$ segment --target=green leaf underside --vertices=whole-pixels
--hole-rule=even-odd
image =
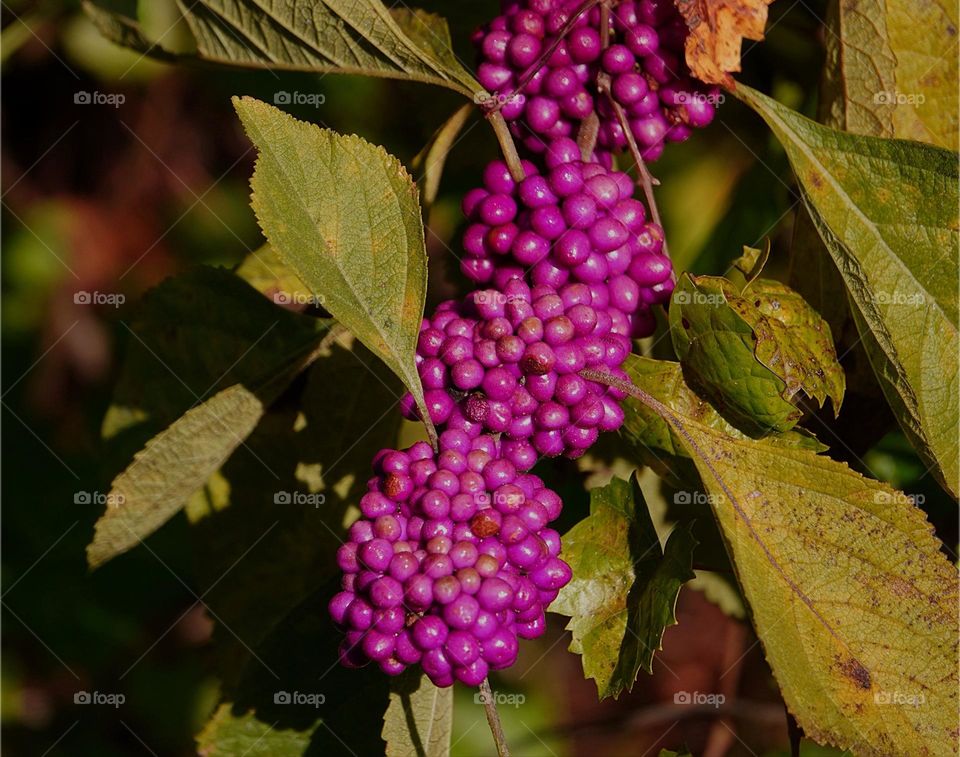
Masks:
[[[251,184],[253,209],[271,246],[318,298],[319,302],[401,378],[414,396],[425,418],[423,394],[414,359],[426,294],[427,262],[417,189],[402,165],[385,151],[355,136],[344,136],[297,120],[273,107],[251,98],[234,98],[234,103],[246,131],[260,152]]]
[[[861,134],[917,140],[954,150],[958,149],[958,62],[956,52],[958,19],[957,4],[948,0],[861,0],[830,4],[828,19],[829,32],[824,36],[827,52],[824,87],[826,112],[830,124],[845,131]],[[924,29],[924,34],[916,34],[915,29]]]
[[[114,42],[164,60],[196,58],[206,62],[239,67],[364,75],[412,80],[445,87],[471,98],[483,89],[453,52],[447,23],[441,16],[406,8],[389,9],[379,0],[325,0],[311,4],[256,0],[202,0],[177,3],[196,42],[196,54],[178,54],[162,48],[159,43],[147,39],[137,21],[87,0],[83,6],[103,35]]]
[[[674,429],[693,458],[712,503],[769,662],[789,708],[809,737],[863,754],[950,754],[956,752],[957,666],[956,623],[957,573],[941,552],[925,516],[908,498],[885,484],[862,477],[845,466],[807,450],[774,445],[767,440],[733,438],[650,400]]]
[[[189,498],[249,435],[263,414],[263,404],[256,395],[240,384],[223,390],[187,413],[146,445],[124,472],[113,481],[106,512],[96,523],[94,537],[87,550],[90,567],[97,567],[113,557],[133,547],[182,509]]]
[[[681,586],[695,576],[692,570],[692,553],[696,543],[688,523],[676,527],[662,549],[637,480],[625,481],[615,477],[609,485],[591,490],[590,515],[571,529],[563,538],[563,557],[573,569],[573,578],[551,605],[549,610],[571,617],[567,627],[572,633],[571,651],[581,653],[585,676],[595,679],[600,699],[631,690],[640,670],[651,673],[654,653],[659,649],[665,628],[676,623],[675,604]]]
[[[925,144],[844,134],[816,124],[743,85],[736,93],[765,119],[784,146],[801,185],[806,206],[830,254],[842,274],[875,371],[905,433],[954,496],[960,489],[956,430],[960,421],[958,394],[958,269],[957,155]]]
[[[328,323],[289,313],[266,302],[253,289],[225,270],[198,269],[166,282],[148,294],[134,327],[130,355],[113,406],[105,419],[104,430],[108,436],[136,430],[132,425],[145,420],[170,424],[149,440],[112,484],[106,511],[96,523],[93,539],[86,552],[92,568],[133,547],[181,510],[188,500],[244,441],[261,419],[265,408],[312,359]],[[146,398],[175,385],[177,391],[166,393],[161,403],[137,402],[137,393]],[[201,317],[215,306],[226,310],[208,321]],[[195,362],[180,374],[181,361]],[[230,313],[231,324],[223,324],[224,313]],[[202,351],[192,352],[190,345],[202,346]]]
[[[829,396],[835,409],[839,409],[844,390],[843,372],[838,364],[827,324],[798,294],[776,281],[756,278],[741,294],[730,281],[719,277],[687,275],[681,277],[671,302],[670,319],[673,343],[686,375],[725,414],[744,428],[759,433],[790,430],[802,413],[793,403],[799,391],[815,399],[822,406]]]
[[[444,757],[449,754],[453,722],[453,687],[436,687],[418,670],[411,670],[391,681],[390,701],[384,716],[381,736],[386,743],[386,757]]]

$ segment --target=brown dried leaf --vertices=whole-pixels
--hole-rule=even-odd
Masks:
[[[768,6],[773,0],[676,0],[676,4],[690,31],[686,44],[686,62],[695,76],[704,82],[732,87],[734,82],[729,72],[740,72],[742,38],[762,41],[767,18]]]

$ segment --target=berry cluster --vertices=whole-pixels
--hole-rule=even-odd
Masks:
[[[560,536],[546,525],[559,515],[562,500],[535,475],[520,472],[502,453],[501,444],[492,436],[449,428],[440,435],[438,456],[427,443],[418,443],[405,451],[383,450],[375,460],[376,473],[359,505],[363,516],[350,528],[349,539],[338,551],[338,563],[344,573],[342,589],[328,605],[333,619],[346,631],[340,654],[345,664],[359,667],[373,660],[387,674],[395,675],[417,663],[437,686],[450,686],[455,679],[473,687],[480,684],[489,671],[512,666],[518,651],[518,639],[539,637],[545,626],[544,610],[571,577],[569,566],[559,558]]]
[[[584,0],[503,0],[503,14],[476,32],[474,39],[481,61],[476,73],[482,86],[505,100],[501,111],[515,135],[530,152],[541,153],[554,138],[576,136],[581,122],[596,112],[600,122],[598,145],[603,154],[623,150],[628,144],[621,122],[608,98],[597,90],[601,76],[606,82],[606,89],[619,106],[646,162],[658,159],[666,142],[681,142],[690,137],[691,129],[705,126],[712,120],[717,89],[705,87],[692,78],[683,58],[687,28],[672,0],[625,0],[610,8],[607,45],[604,49],[599,6],[577,16]]]
[[[648,220],[643,203],[633,198],[634,184],[627,174],[582,161],[579,147],[572,139],[561,137],[551,141],[542,158],[548,172],[540,175],[535,164],[524,160],[525,178],[517,184],[503,161],[493,161],[484,170],[484,185],[465,194],[462,207],[470,222],[462,240],[466,255],[460,270],[475,283],[494,282],[501,287],[511,278],[528,275],[533,284],[558,288],[571,281],[589,285],[600,308],[609,305],[615,318],[635,318],[638,324],[632,335],[640,337],[650,335],[654,325],[649,306],[668,301],[672,289],[670,261],[662,254],[663,232],[660,226]]]
[[[503,435],[503,456],[520,470],[527,471],[540,457],[563,454],[576,459],[596,441],[599,431],[613,431],[621,426],[624,416],[617,402],[622,396],[618,391],[582,378],[578,373],[586,367],[624,377],[620,367],[630,350],[626,315],[615,321],[613,308],[594,306],[596,299],[586,284],[572,282],[558,291],[544,285],[529,287],[521,278],[510,279],[502,289],[477,290],[464,303],[443,302],[430,320],[424,320],[418,343],[417,364],[433,424],[474,432],[485,431]],[[416,408],[411,394],[401,401],[406,417],[415,418]]]
[[[656,326],[652,308],[669,300],[674,285],[660,226],[650,220],[627,174],[610,169],[610,152],[623,149],[628,141],[598,83],[605,81],[649,160],[658,156],[664,140],[680,141],[712,118],[712,106],[690,94],[701,91],[681,72],[684,29],[669,0],[624,1],[613,6],[606,50],[601,42],[599,9],[577,16],[584,0],[506,0],[504,14],[479,33],[481,84],[493,91],[522,90],[533,97],[507,101],[502,112],[533,157],[513,175],[504,161],[494,160],[484,170],[483,186],[466,194],[463,274],[481,288],[460,301],[443,302],[422,323],[415,356],[429,418],[440,433],[438,451],[421,442],[404,451],[382,450],[374,461],[375,473],[337,560],[343,572],[342,589],[330,602],[330,615],[345,632],[340,658],[351,667],[373,662],[390,675],[418,663],[435,685],[480,684],[489,671],[508,667],[516,660],[519,638],[537,638],[545,629],[544,611],[572,575],[560,556],[560,536],[548,524],[560,515],[561,498],[529,471],[542,456],[581,456],[602,432],[616,430],[624,421],[620,390],[584,378],[584,368],[626,379],[622,368],[634,337],[648,336]],[[595,111],[600,117],[597,148],[588,161],[571,137],[581,121]],[[417,406],[409,393],[400,404],[407,418],[416,418]],[[532,69],[546,50],[546,66]]]

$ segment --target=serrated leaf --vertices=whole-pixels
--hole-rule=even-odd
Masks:
[[[449,755],[453,720],[453,688],[435,686],[417,670],[412,670],[391,681],[390,701],[384,716],[381,736],[386,743],[386,757],[445,757]]]
[[[837,413],[844,393],[844,375],[836,356],[828,324],[795,292],[779,282],[756,278],[740,286],[722,277],[682,275],[671,300],[670,317],[672,343],[690,383],[698,388],[727,418],[752,434],[762,435],[774,431],[784,432],[792,428],[803,413],[795,404],[799,392],[818,401],[821,407],[829,396]],[[757,266],[742,262],[748,271]]]
[[[111,486],[105,514],[97,521],[93,539],[87,550],[88,564],[94,568],[135,546],[184,507],[189,499],[244,441],[263,416],[264,409],[314,357],[328,324],[276,309],[228,271],[200,269],[167,282],[148,294],[134,324],[132,348],[114,406],[105,421],[105,433],[114,434],[135,430],[135,426],[162,424],[167,417],[183,414],[145,444]],[[210,321],[193,320],[215,305],[227,309]],[[229,336],[218,332],[218,318],[231,317]],[[151,376],[139,384],[137,378]]]
[[[958,146],[958,62],[956,53],[958,14],[956,3],[934,0],[918,3],[913,0],[843,0],[829,5],[825,42],[827,53],[823,91],[825,95],[824,109],[830,125],[853,133],[918,140],[955,150]],[[918,28],[923,28],[924,34],[913,33]]]
[[[437,130],[423,149],[412,161],[412,167],[423,175],[422,199],[427,206],[432,205],[438,194],[440,181],[449,152],[458,140],[459,134],[475,110],[471,105],[464,105],[452,114]]]
[[[660,415],[641,403],[629,400],[623,404],[625,420],[621,433],[643,460],[673,485],[681,487],[697,480],[697,475],[682,440],[671,426]],[[735,438],[746,438],[744,434],[726,420],[707,402],[685,384],[680,363],[630,355],[627,359],[624,368],[633,383],[679,414],[721,431]],[[794,429],[784,434],[773,434],[766,438],[773,444],[806,448],[819,452],[828,449],[805,430]]]
[[[406,8],[389,9],[379,0],[329,0],[308,4],[265,2],[261,0],[201,0],[177,3],[196,41],[196,55],[177,54],[160,46],[161,40],[149,40],[136,20],[87,0],[83,6],[102,34],[115,43],[161,59],[194,59],[222,65],[268,69],[353,74],[412,80],[446,87],[470,98],[484,90],[454,54],[446,21],[438,15]]]
[[[162,433],[152,439],[124,472],[113,481],[107,501],[107,511],[97,520],[93,539],[87,549],[88,564],[94,568],[133,547],[182,509],[191,495],[213,474],[252,431],[263,414],[263,403],[256,395],[241,385],[235,385],[220,392],[187,413]]]
[[[651,673],[654,653],[659,649],[665,628],[676,623],[674,609],[681,585],[693,578],[692,553],[696,543],[688,523],[676,526],[662,549],[636,477],[629,482],[615,477],[607,486],[591,489],[590,515],[571,529],[563,538],[562,556],[573,569],[573,578],[550,606],[551,611],[572,617],[566,628],[572,632],[571,651],[581,653],[585,676],[595,679],[600,699],[631,690],[640,670]]]
[[[772,445],[768,441],[734,437],[677,414],[653,398],[642,400],[672,425],[692,455],[725,538],[757,630],[788,707],[809,737],[863,754],[956,753],[957,665],[956,623],[957,573],[942,552],[923,513],[905,496],[883,483],[864,478],[844,465],[805,450]]]
[[[958,296],[956,283],[960,274],[958,223],[958,170],[956,154],[920,143],[849,135],[818,125],[755,91],[741,85],[736,94],[763,117],[784,146],[803,191],[804,202],[830,254],[843,277],[876,375],[906,434],[949,491],[956,495],[960,487],[956,429],[960,423],[960,398],[958,394]]]
[[[268,241],[330,313],[388,365],[414,394],[424,418],[428,418],[414,358],[426,294],[427,262],[417,189],[401,163],[383,150],[355,136],[345,136],[300,121],[265,103],[247,97],[234,99],[235,107],[259,154],[252,182],[252,205]]]

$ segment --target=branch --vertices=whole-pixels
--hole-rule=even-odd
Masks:
[[[485,116],[493,127],[512,178],[519,184],[525,177],[525,173],[511,133],[505,120],[498,109],[492,109]]]
[[[509,757],[509,752],[496,706],[493,694],[490,687],[488,679],[486,677],[479,686],[484,705],[487,719],[489,725],[496,745],[498,757]]]

